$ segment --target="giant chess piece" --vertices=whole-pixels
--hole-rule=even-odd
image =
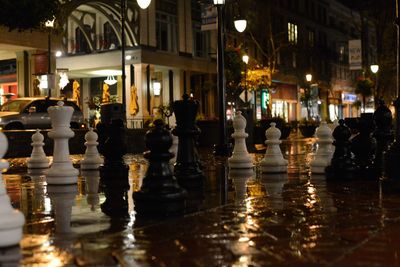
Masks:
[[[283,158],[283,155],[279,145],[281,144],[280,138],[281,134],[280,130],[276,127],[276,123],[271,121],[270,126],[272,126],[268,128],[265,133],[267,139],[265,142],[267,146],[266,152],[264,157],[261,161],[260,166],[261,164],[261,171],[264,173],[283,173],[287,172],[287,168],[288,162],[287,160]]]
[[[85,135],[85,139],[86,141],[84,145],[86,146],[86,150],[84,156],[84,157],[81,162],[81,169],[84,170],[97,170],[103,162],[103,160],[100,156],[97,149],[98,142],[97,141],[98,135],[92,130],[94,129],[90,127],[88,132]]]
[[[70,128],[70,122],[74,109],[70,106],[64,106],[64,102],[59,101],[56,106],[49,107],[48,111],[52,124],[52,128],[48,134],[48,136],[54,140],[53,161],[50,168],[47,173],[46,180],[48,184],[76,184],[79,171],[73,167],[70,157],[68,139],[72,138],[75,134]]]
[[[7,194],[4,182],[0,171],[0,247],[6,247],[16,245],[19,243],[22,238],[22,228],[25,222],[24,215],[20,211],[13,209],[10,200],[9,196]],[[3,159],[8,147],[8,142],[6,136],[0,131],[0,170],[5,170],[9,167],[9,163]]]
[[[351,150],[354,155],[354,161],[357,166],[359,170],[360,176],[365,177],[375,177],[380,175],[377,172],[376,166],[374,162],[375,157],[376,143],[375,139],[371,135],[371,124],[366,117],[362,116],[359,121],[358,126],[358,133],[355,137],[351,139]]]
[[[105,197],[105,201],[100,204],[101,211],[112,218],[115,217],[119,218],[123,217],[127,217],[129,214],[128,191],[130,188],[128,177],[121,180],[122,176],[117,179],[110,179],[110,177],[102,177],[100,174],[100,187],[104,193]]]
[[[28,169],[37,169],[48,168],[49,166],[49,159],[47,158],[43,149],[44,144],[43,139],[44,141],[44,137],[40,132],[38,128],[35,133],[31,136],[32,142],[31,144],[33,148],[32,150],[31,157],[27,159],[27,165]]]
[[[252,158],[251,157],[247,150],[245,139],[249,136],[245,131],[246,125],[246,119],[241,115],[241,111],[237,111],[234,119],[233,120],[233,124],[234,132],[231,137],[234,138],[235,142],[234,148],[232,156],[228,159],[228,163],[230,168],[238,168],[236,169],[245,168],[252,168],[253,166]]]
[[[146,145],[149,151],[145,152],[144,156],[149,162],[148,169],[143,181],[140,191],[134,193],[133,197],[135,201],[135,209],[139,214],[160,215],[166,215],[178,213],[182,213],[185,207],[186,191],[179,186],[174,176],[170,167],[169,161],[174,155],[168,151],[172,144],[172,137],[168,130],[164,127],[162,120],[154,121],[155,127],[146,133]]]
[[[375,165],[378,172],[382,172],[385,168],[385,174],[390,177],[390,170],[395,170],[398,164],[393,158],[390,160],[384,160],[384,153],[386,158],[391,158],[392,152],[396,150],[394,144],[398,143],[391,144],[394,138],[394,135],[392,129],[392,114],[389,108],[385,104],[381,99],[378,107],[374,113],[373,118],[375,125],[375,130],[373,133],[374,138],[375,136],[376,142]],[[390,149],[388,148],[390,144]]]
[[[344,120],[340,119],[339,122],[339,126],[337,126],[333,132],[335,150],[332,158],[330,164],[326,167],[325,171],[327,179],[349,179],[354,178],[354,175],[357,170],[356,166],[352,158],[350,147],[350,143],[349,139],[351,135],[351,131],[348,127],[344,125]]]
[[[123,157],[126,153],[125,128],[123,117],[124,117],[124,109],[122,104],[118,103],[111,103],[101,105],[101,111],[102,121],[97,126],[99,137],[99,151],[104,157],[104,164],[100,168],[100,175],[102,179],[119,179],[123,180],[122,183],[128,179],[129,166],[125,164]]]
[[[82,170],[82,176],[85,180],[86,198],[87,204],[91,206],[90,207],[91,211],[95,211],[97,206],[99,205],[99,189],[100,175],[98,170]]]
[[[178,136],[178,151],[174,171],[175,176],[178,180],[178,183],[183,187],[187,189],[192,188],[201,188],[204,183],[204,175],[200,169],[199,158],[196,146],[195,145],[195,138],[199,135],[200,131],[195,122],[198,109],[198,102],[190,99],[188,95],[184,93],[183,100],[174,101],[172,106],[176,119],[177,126],[173,131],[174,135]]]
[[[310,164],[312,173],[321,173],[321,174],[325,173],[325,169],[330,163],[332,156],[333,151],[332,148],[332,144],[333,140],[332,136],[332,132],[330,128],[325,121],[322,121],[319,127],[317,128],[316,133],[318,147],[314,158]]]

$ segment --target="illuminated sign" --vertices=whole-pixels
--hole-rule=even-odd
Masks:
[[[347,93],[343,93],[342,96],[342,101],[349,102],[355,102],[357,100],[357,96],[354,94]]]

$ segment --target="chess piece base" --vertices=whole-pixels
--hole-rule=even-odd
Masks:
[[[33,160],[27,162],[27,168],[30,169],[45,169],[49,168],[49,164],[48,160],[47,162],[31,161]]]
[[[138,191],[133,194],[133,197],[135,201],[135,211],[141,214],[146,214],[154,216],[163,215],[170,215],[183,213],[185,209],[186,204],[185,200],[186,196],[186,192],[180,188],[175,192],[161,195],[159,194],[150,193]]]
[[[250,159],[240,160],[228,159],[229,168],[232,169],[247,169],[255,167],[251,159],[249,158]]]

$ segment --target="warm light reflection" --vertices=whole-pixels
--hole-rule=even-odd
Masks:
[[[238,241],[241,242],[246,242],[250,240],[249,237],[245,236],[241,236],[243,237],[240,237]]]

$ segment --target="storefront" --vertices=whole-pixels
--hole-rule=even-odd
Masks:
[[[359,113],[358,109],[354,104],[357,100],[357,95],[352,93],[343,92],[342,95],[342,118],[358,117]]]
[[[278,83],[274,88],[266,88],[261,90],[257,92],[256,97],[256,118],[259,120],[266,117],[280,117],[284,119],[289,122],[297,119],[296,112],[297,114],[297,85]]]

